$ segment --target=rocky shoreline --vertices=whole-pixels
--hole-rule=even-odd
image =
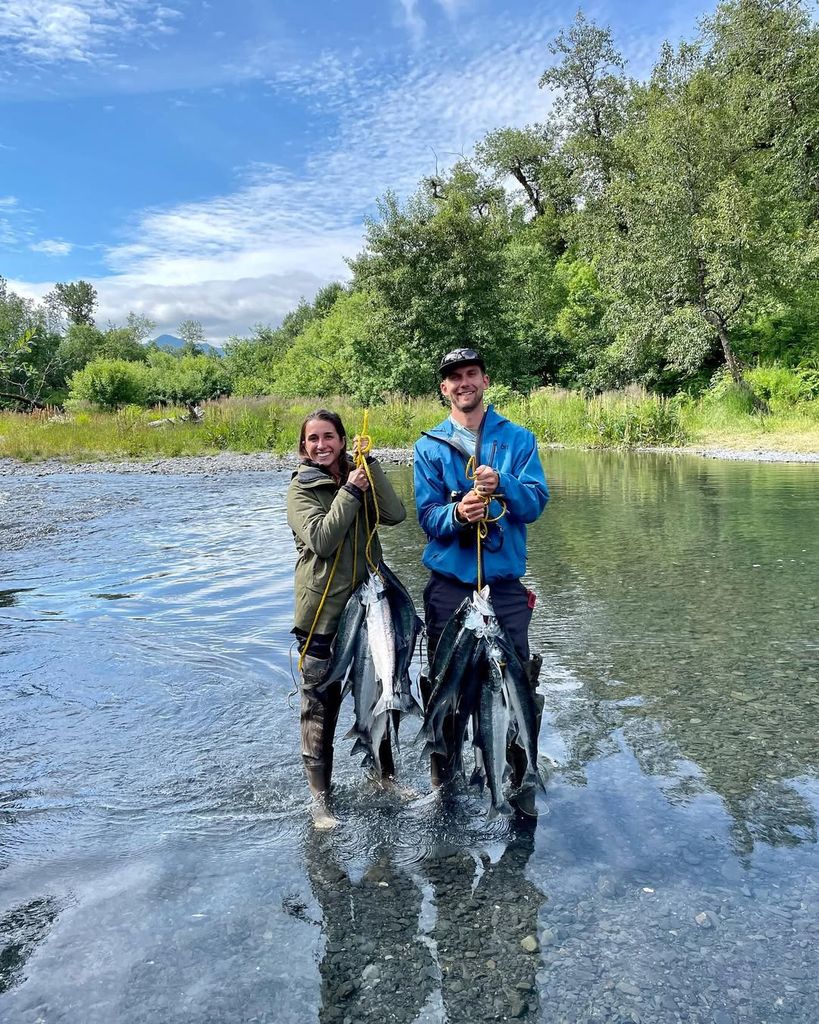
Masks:
[[[54,459],[28,463],[9,458],[0,458],[0,476],[35,476],[97,474],[131,474],[205,476],[227,473],[270,472],[296,468],[297,460],[295,454],[281,456],[266,452],[248,454],[224,452],[214,455],[188,456],[160,458],[72,462]],[[747,451],[724,448],[687,448],[683,449],[653,447],[633,450],[646,453],[680,455],[692,455],[711,459],[773,463],[819,463],[819,453],[803,453],[756,450]],[[412,461],[412,449],[376,449],[374,453],[382,462],[399,465],[410,465]],[[560,444],[549,448],[563,448]]]

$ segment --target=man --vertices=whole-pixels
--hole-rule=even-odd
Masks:
[[[430,663],[444,626],[464,598],[472,594],[478,579],[477,525],[485,519],[486,535],[481,544],[481,583],[489,584],[495,612],[522,661],[528,664],[530,682],[535,689],[541,658],[530,659],[528,632],[535,597],[520,583],[526,567],[526,525],[538,518],[550,497],[533,433],[505,419],[483,401],[489,382],[484,361],[474,349],[464,348],[447,353],[440,364],[441,392],[452,408],[449,417],[421,437],[415,446],[414,475],[418,521],[429,539],[422,559],[432,574],[423,594]],[[450,771],[442,755],[431,755],[431,779],[435,787],[448,780]],[[516,746],[510,750],[514,784],[520,783],[525,767],[525,754]],[[524,813],[534,815],[534,791],[518,794],[517,807]],[[423,697],[429,699],[431,681],[421,678]]]

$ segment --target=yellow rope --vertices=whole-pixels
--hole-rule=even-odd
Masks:
[[[303,648],[298,661],[298,671],[301,673],[304,658],[306,655],[322,610],[324,606],[336,569],[344,542],[343,539],[337,549],[331,570],[315,616]]]
[[[368,479],[372,493],[375,512],[375,523],[370,530],[368,507],[365,494],[364,506],[365,526],[368,534],[365,550],[366,561],[371,571],[377,572],[377,565],[371,557],[371,544],[380,523],[380,512],[373,479],[365,457],[372,449],[372,440],[368,432],[368,410],[365,409],[359,441],[354,459],[357,468],[363,467]],[[298,671],[301,672],[304,658],[307,652],[329,592],[330,587],[337,567],[344,540],[343,538],[336,552],[329,576],[316,613],[298,662]],[[357,563],[359,513],[357,512],[353,527],[353,556],[351,589],[355,589]]]
[[[369,409],[364,409],[362,427],[358,437],[358,444],[355,459],[356,468],[363,468],[370,486],[375,514],[375,522],[370,525],[368,508],[365,495],[364,505],[365,525],[367,532],[367,540],[365,550],[365,556],[368,567],[374,573],[378,573],[378,566],[372,556],[372,543],[380,524],[380,510],[374,483],[366,456],[372,449],[372,438],[369,433],[368,421]]]
[[[507,512],[507,507],[502,495],[496,492],[491,495],[485,495],[475,489],[474,493],[482,500],[486,508],[483,518],[476,524],[477,550],[477,588],[479,592],[482,587],[482,543],[488,533],[488,525],[499,521]],[[466,479],[473,482],[476,478],[476,461],[474,456],[470,456],[467,462],[465,473]],[[489,517],[487,513],[489,505],[492,499],[497,499],[502,509],[497,516]]]

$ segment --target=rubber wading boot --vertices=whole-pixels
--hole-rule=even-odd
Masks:
[[[306,766],[308,784],[312,797],[312,801],[310,811],[315,829],[325,830],[335,828],[339,823],[338,819],[331,812],[328,801],[329,789],[326,774],[323,768],[318,768],[310,766]]]
[[[544,703],[544,697],[537,692],[538,680],[542,664],[542,658],[540,654],[534,654],[524,666],[532,689],[537,713],[536,718],[536,735],[539,735]],[[536,786],[528,785],[510,797],[510,802],[521,817],[532,819],[536,819],[538,815],[536,803]],[[523,778],[527,765],[527,761],[525,753],[517,744],[513,744],[510,753],[510,759],[513,770],[512,777],[516,785]]]
[[[338,695],[331,688],[320,695],[315,689],[323,681],[328,665],[327,660],[305,656],[302,661],[301,712],[300,716],[302,753],[308,784],[312,796],[311,815],[316,829],[331,829],[339,823],[331,812],[328,803],[331,782],[333,734],[338,713]]]

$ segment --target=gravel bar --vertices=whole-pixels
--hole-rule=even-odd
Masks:
[[[0,476],[45,476],[59,474],[98,474],[207,475],[226,473],[267,472],[295,468],[297,461],[295,454],[281,456],[266,452],[246,454],[226,452],[215,455],[145,459],[132,459],[80,462],[49,459],[39,462],[23,462],[9,458],[0,458]],[[725,448],[696,448],[644,447],[633,451],[657,454],[691,455],[720,460],[789,463],[819,463],[819,453],[804,453],[758,450],[736,450]],[[412,449],[376,449],[374,453],[381,462],[409,466],[412,462]],[[566,447],[556,444],[545,447],[557,449]]]

